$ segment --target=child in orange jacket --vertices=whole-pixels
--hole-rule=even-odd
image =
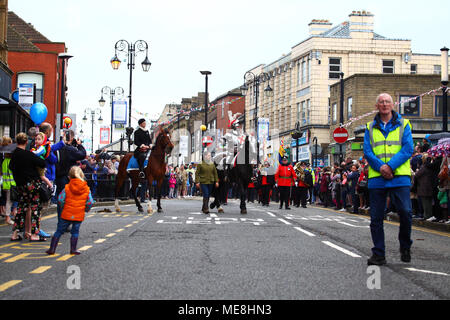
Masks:
[[[72,226],[71,231],[70,250],[70,254],[78,255],[81,253],[76,250],[80,227],[86,213],[92,208],[94,201],[93,199],[81,168],[77,166],[73,166],[69,172],[70,181],[69,182],[58,196],[58,201],[62,209],[61,218],[58,223],[57,230],[52,237],[50,249],[45,252],[50,255],[54,254],[60,238],[70,224]]]

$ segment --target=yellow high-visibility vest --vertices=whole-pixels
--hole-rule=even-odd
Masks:
[[[10,190],[11,186],[16,186],[16,184],[14,180],[13,175],[10,169],[9,170],[9,166],[11,159],[9,158],[5,158],[2,163],[2,174],[3,180],[2,189],[5,190]]]
[[[386,163],[396,154],[401,150],[404,131],[408,123],[411,127],[409,120],[403,118],[400,119],[401,125],[389,133],[386,139],[383,134],[378,128],[374,128],[374,121],[367,123],[367,128],[369,131],[371,147],[376,157],[385,163]],[[409,158],[407,161],[397,168],[394,172],[394,176],[411,176],[410,161]],[[369,179],[381,176],[381,173],[369,166]]]

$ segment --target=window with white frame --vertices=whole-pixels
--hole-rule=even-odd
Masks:
[[[433,68],[433,74],[441,74],[441,65],[434,65]]]
[[[399,112],[401,115],[412,116],[419,116],[420,114],[420,98],[418,98],[413,100],[411,100],[417,96],[413,96],[401,95],[400,97]]]
[[[297,103],[297,117],[296,115],[297,122],[300,122],[300,118],[301,114],[300,111],[301,113],[300,108],[300,103]]]
[[[17,88],[19,88],[21,84],[35,84],[36,86],[36,102],[43,102],[44,100],[43,84],[44,80],[44,75],[40,73],[28,72],[21,72],[23,73],[18,73],[17,78]]]
[[[417,74],[417,64],[411,64],[410,67],[410,73],[413,74]]]
[[[306,102],[306,124],[310,124],[312,122],[310,121],[311,111],[310,100],[309,98]]]
[[[337,123],[337,103],[334,103],[332,106],[332,123],[335,124]]]
[[[329,58],[329,79],[338,79],[340,78],[341,68],[341,58]]]
[[[352,118],[352,97],[349,97],[347,100],[347,118],[348,120]]]
[[[300,85],[301,83],[301,65],[299,61],[297,64],[297,85]]]
[[[301,104],[301,126],[306,125],[306,101],[302,101]]]
[[[302,84],[305,84],[307,81],[307,70],[306,61],[303,61],[302,64]]]
[[[383,70],[381,71],[385,74],[394,74],[395,72],[395,61],[393,60],[382,60],[382,64]]]
[[[311,69],[312,61],[310,60],[308,60],[308,66],[307,79],[308,83],[311,79]]]

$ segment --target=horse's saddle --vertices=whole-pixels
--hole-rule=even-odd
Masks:
[[[129,171],[134,170],[139,170],[139,165],[137,160],[134,155],[130,158],[130,159],[128,163],[127,169],[125,170]],[[151,152],[150,150],[147,154],[147,155],[144,162],[144,168],[147,167],[149,158]]]

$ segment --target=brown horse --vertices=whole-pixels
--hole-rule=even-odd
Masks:
[[[148,164],[144,169],[149,188],[151,188],[154,179],[157,183],[157,204],[158,212],[162,212],[160,200],[161,198],[161,188],[166,170],[166,163],[165,158],[166,154],[170,154],[174,146],[170,139],[169,131],[160,129],[154,146],[149,157]],[[123,182],[129,177],[131,180],[131,194],[132,194],[139,212],[144,212],[136,194],[136,190],[140,181],[139,174],[139,170],[131,170],[127,173],[127,168],[129,161],[133,155],[133,153],[127,153],[122,159],[119,164],[115,194],[115,208],[117,212],[120,212],[119,201],[118,196]],[[151,192],[149,202],[147,213],[152,213],[153,211],[151,204]]]

